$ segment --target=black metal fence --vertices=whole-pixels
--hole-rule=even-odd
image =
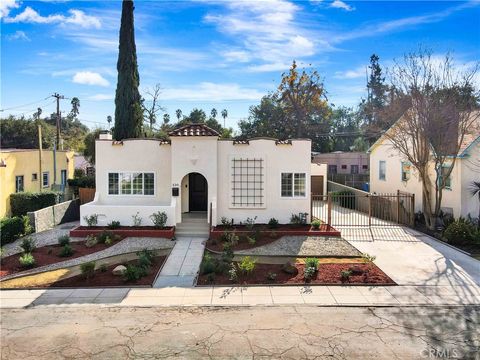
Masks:
[[[395,226],[402,225],[413,226],[414,222],[414,194],[404,193],[399,191],[395,194],[355,194],[357,193],[344,194],[330,193],[326,195],[311,195],[311,213],[313,219],[319,219],[325,223],[334,226],[363,226],[367,227],[376,226]]]

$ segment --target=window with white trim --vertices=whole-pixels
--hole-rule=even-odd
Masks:
[[[43,172],[42,175],[42,187],[45,188],[49,186],[49,172]]]
[[[306,173],[281,173],[281,197],[306,197]]]
[[[386,180],[386,161],[380,160],[379,163],[379,180]]]
[[[154,173],[130,172],[118,172],[116,173],[108,173],[108,195],[154,195]]]
[[[231,206],[241,208],[261,208],[265,206],[264,191],[264,159],[260,158],[231,158]]]

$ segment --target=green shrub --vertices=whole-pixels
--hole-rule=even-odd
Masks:
[[[58,197],[58,193],[47,191],[43,192],[22,192],[11,194],[10,197],[11,212],[12,216],[22,216],[27,214],[27,212],[31,212],[51,206],[56,204]]]
[[[306,258],[305,261],[305,267],[311,267],[316,269],[314,270],[318,270],[319,260],[316,258]]]
[[[34,256],[30,253],[25,253],[19,257],[19,261],[21,266],[25,268],[29,268],[34,267],[36,262]]]
[[[233,217],[231,220],[230,220],[225,217],[221,217],[221,224],[226,227],[233,227],[234,221]]]
[[[105,244],[108,245],[112,243],[112,239],[113,240],[115,235],[110,231],[105,230],[101,232],[101,233],[97,235],[97,239],[99,243]]]
[[[273,218],[271,218],[268,223],[268,225],[270,229],[274,229],[278,227],[279,223],[277,219]]]
[[[299,213],[297,214],[292,214],[290,219],[290,223],[299,226],[308,224],[307,223],[307,219],[308,213]]]
[[[85,242],[85,246],[88,248],[90,248],[98,244],[98,238],[92,235],[88,235]]]
[[[111,230],[120,228],[121,224],[120,225],[120,221],[112,221],[106,226]]]
[[[277,274],[270,271],[268,272],[266,277],[268,281],[272,282],[276,280]]]
[[[35,242],[32,238],[28,237],[24,237],[26,238],[23,238],[21,243],[20,246],[21,250],[22,248],[23,253],[32,253],[35,249],[36,247]]]
[[[468,244],[474,241],[474,237],[475,227],[470,223],[464,219],[460,218],[460,219],[456,220],[449,225],[444,232],[444,236],[446,240],[449,244],[455,245],[459,245]]]
[[[34,230],[30,223],[30,218],[26,215],[24,216],[22,216],[22,220],[24,228],[23,234],[26,235],[28,235],[34,232]]]
[[[155,252],[150,250],[144,249],[138,252],[137,253],[138,259],[138,263],[140,267],[143,267],[147,269],[152,265],[154,257],[155,257]]]
[[[321,225],[321,221],[319,220],[315,220],[311,222],[313,223],[311,224],[313,228],[317,230],[319,229]]]
[[[60,257],[69,257],[73,255],[74,251],[71,245],[67,243],[62,248],[59,254]]]
[[[126,266],[126,270],[124,270],[123,275],[125,281],[136,281],[145,276],[148,275],[148,271],[144,268],[139,266],[131,265],[133,264],[129,264]]]
[[[68,244],[70,244],[70,237],[66,234],[61,236],[58,238],[58,243],[60,246],[64,246]]]
[[[247,236],[247,240],[249,244],[253,246],[254,245],[256,244],[256,239],[254,235],[253,237]]]
[[[85,216],[83,218],[87,224],[88,227],[92,227],[97,225],[98,223],[98,214],[91,214],[93,215]]]
[[[21,217],[12,217],[10,218],[4,218],[0,220],[0,229],[1,239],[0,241],[2,246],[6,244],[10,243],[14,241],[24,234],[24,223]]]
[[[167,212],[162,212],[158,211],[158,212],[152,214],[150,217],[153,223],[155,228],[162,228],[166,225],[168,217],[166,213]]]
[[[375,261],[376,257],[376,256],[368,254],[369,253],[363,253],[362,256],[363,261],[366,263],[371,263]]]
[[[212,257],[209,253],[206,253],[202,261],[200,268],[200,272],[203,276],[204,275],[216,272],[217,266],[217,265]]]
[[[230,268],[228,272],[229,278],[229,280],[233,282],[237,282],[238,281],[238,277],[237,268],[236,269],[235,264],[232,263]]]
[[[256,222],[257,216],[253,217],[255,218],[251,218],[249,217],[246,219],[244,224],[248,230],[252,231],[254,228]]]
[[[108,269],[107,264],[104,263],[99,266],[99,270],[102,272],[107,272]]]
[[[75,188],[77,188],[74,190],[78,191],[78,188],[95,188],[95,177],[93,176],[87,176],[78,174],[76,175],[81,175],[77,177],[77,176],[73,179],[68,179],[67,182],[70,187]]]
[[[342,270],[340,273],[342,281],[346,282],[347,281],[348,281],[352,273],[352,271],[350,270]]]
[[[87,262],[80,265],[81,274],[87,279],[91,278],[94,276],[96,263],[93,261],[89,261],[91,262]]]
[[[140,227],[142,223],[142,218],[139,214],[139,212],[138,212],[134,215],[132,215],[132,226],[135,227]]]
[[[235,231],[230,232],[225,230],[221,237],[221,241],[225,244],[229,244],[233,247],[237,245],[239,241],[239,237],[235,234]]]
[[[305,280],[309,280],[313,278],[315,275],[317,271],[317,269],[313,267],[305,267],[304,276]]]
[[[253,259],[248,256],[244,256],[241,261],[238,265],[239,270],[244,274],[247,275],[251,274],[255,268],[256,262],[257,261]]]

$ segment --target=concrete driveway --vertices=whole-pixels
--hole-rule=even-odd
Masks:
[[[359,250],[377,256],[375,263],[387,274],[400,285],[451,286],[477,289],[480,284],[480,261],[473,258],[424,234],[405,227],[397,226],[361,228],[346,227],[340,228],[343,237]]]

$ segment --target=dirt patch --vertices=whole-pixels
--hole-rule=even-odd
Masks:
[[[396,283],[374,264],[351,263],[332,263],[320,264],[319,269],[315,277],[308,282],[310,284],[319,284],[323,285],[334,284],[349,284],[353,285],[364,284],[394,284]],[[304,274],[305,266],[303,263],[295,263],[296,272],[292,274],[288,274],[282,271],[282,265],[276,264],[256,264],[255,268],[249,276],[242,276],[237,283],[232,282],[227,274],[215,274],[213,284],[208,275],[200,275],[196,285],[228,285],[237,284],[244,285],[263,284],[267,285],[274,284],[305,284]],[[351,275],[348,281],[342,281],[341,275],[341,271],[349,270],[353,266],[362,273]],[[270,274],[276,274],[275,280],[270,280],[266,277]],[[363,275],[368,269],[368,276]]]
[[[90,248],[86,247],[84,241],[80,242],[71,242],[70,245],[74,252],[72,256],[66,257],[60,257],[59,255],[63,246],[57,245],[51,245],[38,248],[34,250],[33,255],[36,261],[36,265],[34,268],[52,264],[76,258],[94,253],[105,249],[114,244],[108,245],[102,244],[100,243]],[[28,269],[20,266],[19,259],[22,254],[16,254],[1,259],[0,266],[0,278],[4,277],[4,276],[27,270]]]
[[[105,272],[99,269],[95,270],[95,273],[93,277],[89,279],[85,279],[83,275],[79,275],[52,283],[43,287],[79,287],[83,288],[94,287],[101,287],[124,286],[136,285],[151,286],[157,274],[167,257],[168,256],[158,256],[153,259],[153,263],[149,270],[148,275],[136,281],[125,281],[122,276],[118,276],[111,274],[114,268],[119,265],[126,265],[130,264],[137,265],[138,260],[135,260],[113,264],[107,267]]]

